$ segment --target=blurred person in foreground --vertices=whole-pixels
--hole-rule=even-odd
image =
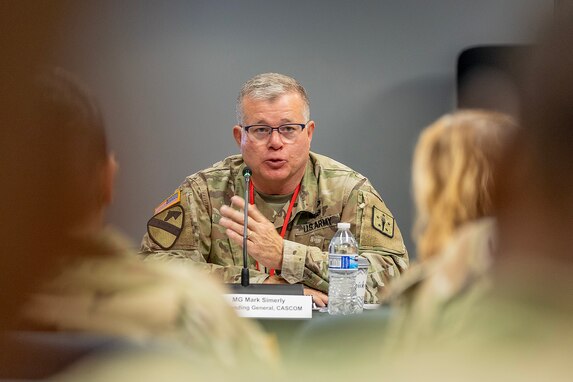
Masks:
[[[387,298],[396,310],[391,329],[398,335],[395,346],[404,347],[411,341],[413,345],[427,336],[444,335],[455,328],[440,328],[440,319],[455,308],[458,300],[463,301],[485,285],[495,246],[495,212],[493,200],[496,182],[494,172],[498,168],[501,157],[516,129],[516,124],[511,117],[497,112],[469,109],[456,111],[441,117],[421,133],[414,154],[412,175],[413,181],[413,191],[417,214],[414,233],[419,261],[408,270],[398,282],[394,284]],[[475,242],[472,249],[459,247],[468,235],[473,235]],[[448,273],[444,279],[445,264],[448,264]]]
[[[32,140],[22,162],[16,164],[22,171],[38,175],[34,203],[44,210],[41,215],[50,217],[34,225],[29,239],[42,238],[34,252],[26,254],[31,258],[49,256],[52,268],[44,280],[37,280],[33,292],[23,309],[20,328],[47,331],[79,332],[121,337],[142,344],[158,342],[169,344],[182,349],[185,359],[195,365],[195,372],[228,371],[243,363],[255,362],[272,367],[276,356],[274,344],[252,322],[239,318],[223,298],[224,289],[204,274],[190,267],[177,267],[170,264],[151,264],[143,262],[130,250],[131,246],[117,232],[104,226],[104,211],[111,201],[116,165],[113,155],[108,151],[102,118],[96,102],[76,79],[61,69],[42,77],[33,94],[30,109],[37,116],[30,127]],[[51,233],[48,238],[41,230]]]
[[[336,323],[330,322],[331,331],[327,332],[320,327],[309,327],[306,336],[315,339],[308,341],[303,338],[300,352],[302,361],[309,356],[313,359],[353,359],[352,364],[361,364],[365,369],[369,369],[382,350],[380,344],[389,357],[396,353],[410,350],[427,337],[448,334],[454,328],[438,328],[444,309],[453,310],[454,300],[465,300],[482,288],[483,279],[489,268],[495,225],[493,217],[494,168],[498,165],[503,150],[516,128],[514,120],[503,114],[481,110],[461,110],[443,116],[422,132],[415,149],[413,165],[414,196],[418,212],[415,237],[421,261],[411,266],[401,277],[389,286],[384,296],[391,304],[391,308],[386,307],[375,314],[371,311],[364,315]],[[459,228],[475,220],[480,237],[480,251],[458,253],[458,263],[450,283],[437,292],[433,287],[434,274],[440,270],[445,257],[444,250],[454,238]],[[339,343],[345,343],[349,350],[339,347]],[[350,377],[354,370],[347,373]]]
[[[316,377],[332,380],[348,380],[338,377],[343,372],[356,378],[371,379],[375,369],[379,379],[398,381],[541,381],[569,381],[573,370],[570,355],[573,351],[573,221],[573,98],[573,19],[557,22],[542,42],[531,64],[531,74],[523,102],[519,128],[503,152],[495,175],[496,185],[493,197],[496,219],[497,245],[492,252],[491,285],[466,300],[465,307],[443,315],[435,329],[456,327],[456,336],[425,336],[401,352],[385,345],[384,351],[371,352],[359,367],[351,368],[356,364],[349,353],[342,366],[316,372]],[[433,272],[435,296],[450,286],[449,279],[458,259],[464,257],[463,251],[478,251],[487,244],[480,240],[480,230],[466,230],[465,239],[458,239],[461,256],[452,256]],[[313,365],[309,361],[302,369],[312,379]],[[356,350],[365,347],[366,343],[355,343]],[[383,339],[387,340],[387,333],[378,333]],[[350,329],[346,335],[353,336]]]
[[[182,259],[192,262],[229,283],[239,283],[242,266],[242,237],[244,226],[243,215],[244,199],[245,185],[243,170],[248,166],[252,170],[247,244],[251,283],[304,283],[306,294],[311,294],[317,306],[325,306],[328,300],[328,245],[337,230],[337,222],[349,222],[359,245],[359,253],[370,261],[365,301],[372,304],[378,301],[378,292],[408,267],[408,256],[400,231],[392,214],[378,193],[364,176],[329,158],[309,151],[316,123],[310,117],[309,101],[305,89],[293,78],[278,73],[266,73],[255,76],[244,84],[237,100],[237,124],[233,128],[233,136],[241,152],[187,178],[175,192],[156,208],[155,215],[148,221],[148,229],[142,243],[142,252],[149,258],[165,260]]]
[[[394,358],[387,376],[409,381],[422,376],[425,380],[507,381],[570,380],[573,368],[570,355],[573,351],[573,226],[573,73],[573,18],[556,20],[539,47],[531,65],[529,83],[524,97],[519,130],[501,158],[494,201],[498,222],[498,245],[493,258],[492,285],[488,293],[471,303],[462,315],[454,315],[444,318],[442,325],[455,325],[461,328],[455,338],[421,342],[419,346],[401,357]],[[447,279],[449,271],[445,266],[443,279]],[[475,240],[474,245],[483,245]]]

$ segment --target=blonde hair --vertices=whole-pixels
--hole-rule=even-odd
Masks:
[[[417,252],[420,259],[425,260],[431,257],[441,250],[457,228],[465,222],[493,214],[492,196],[494,185],[493,173],[503,149],[510,135],[515,131],[516,125],[512,118],[500,113],[481,110],[461,110],[440,118],[421,133],[415,149],[413,164],[413,191],[417,212],[413,235],[417,245]]]

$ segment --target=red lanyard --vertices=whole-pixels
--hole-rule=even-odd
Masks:
[[[287,213],[284,219],[283,225],[281,231],[280,236],[284,239],[285,234],[295,201],[296,201],[300,188],[300,182],[296,188],[291,198]],[[253,205],[255,204],[254,199],[254,186],[252,180],[249,184],[249,204]],[[275,270],[271,268],[270,273],[271,276],[275,274]],[[258,260],[256,263],[256,269],[260,271]]]

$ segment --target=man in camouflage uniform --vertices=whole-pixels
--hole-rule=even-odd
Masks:
[[[303,87],[294,79],[280,74],[268,73],[255,76],[244,84],[237,101],[237,123],[232,132],[242,154],[229,157],[210,168],[189,176],[177,190],[159,206],[148,223],[148,231],[142,241],[142,252],[153,258],[182,258],[191,260],[228,282],[236,283],[240,280],[242,257],[243,212],[239,212],[244,206],[245,182],[242,170],[248,165],[252,170],[251,182],[254,186],[249,214],[247,247],[249,256],[250,283],[303,283],[317,305],[323,306],[327,303],[328,281],[328,244],[336,231],[338,222],[349,222],[359,244],[359,253],[370,261],[365,302],[376,303],[378,290],[408,267],[408,256],[400,231],[391,212],[367,179],[351,169],[327,157],[309,152],[315,124],[310,118],[308,98]],[[284,238],[277,233],[287,224]],[[292,212],[285,223],[292,202]]]

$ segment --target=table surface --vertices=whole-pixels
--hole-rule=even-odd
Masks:
[[[343,316],[332,316],[325,312],[314,310],[312,319],[261,319],[257,320],[268,333],[276,336],[281,352],[287,356],[308,353],[311,348],[314,355],[318,352],[325,352],[334,351],[339,348],[369,341],[373,333],[381,334],[385,329],[392,310],[387,306],[382,306],[375,309],[366,309],[363,313]]]

